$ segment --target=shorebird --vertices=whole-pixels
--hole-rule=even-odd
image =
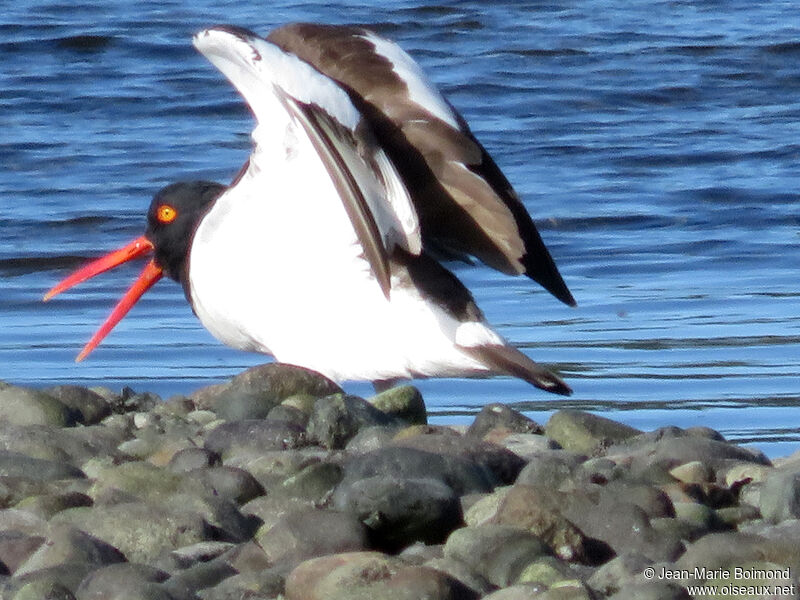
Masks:
[[[196,33],[193,44],[241,93],[256,119],[251,156],[230,185],[201,181],[176,182],[161,189],[150,204],[145,235],[78,270],[46,293],[45,301],[80,282],[138,256],[153,253],[144,270],[76,360],[89,354],[137,301],[163,274],[179,282],[199,321],[218,339],[235,348],[269,354],[280,361],[313,369],[336,381],[369,380],[379,386],[406,378],[509,374],[558,395],[572,392],[562,380],[508,343],[489,325],[467,289],[438,259],[473,257],[506,274],[528,276],[566,304],[576,304],[532,220],[506,178],[456,110],[430,82],[417,63],[396,44],[363,27],[291,23],[263,37],[240,27],[219,26]]]

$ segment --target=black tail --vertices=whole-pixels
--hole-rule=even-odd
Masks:
[[[563,395],[571,395],[572,389],[560,378],[532,360],[513,346],[485,345],[476,347],[459,346],[459,348],[497,373],[505,373],[522,379],[534,386],[548,392]]]

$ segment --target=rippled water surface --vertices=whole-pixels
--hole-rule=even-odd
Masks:
[[[164,281],[153,289],[88,360],[76,365],[72,359],[140,268],[136,264],[105,274],[45,305],[39,297],[68,270],[139,235],[152,192],[172,180],[190,178],[230,179],[248,155],[251,120],[246,108],[220,74],[191,48],[190,34],[208,25],[231,22],[264,33],[282,23],[301,20],[369,23],[410,50],[461,112],[523,197],[580,305],[570,310],[524,279],[508,279],[486,268],[454,267],[501,332],[538,360],[556,365],[576,391],[569,401],[549,396],[513,379],[421,381],[428,406],[444,422],[462,422],[486,402],[504,401],[543,421],[556,408],[581,406],[640,427],[708,425],[736,440],[751,442],[773,456],[795,451],[800,441],[800,192],[800,19],[795,2],[442,2],[388,2],[380,8],[345,2],[314,4],[215,1],[63,2],[30,0],[3,8],[0,22],[0,379],[31,385],[74,383],[153,390],[163,395],[187,392],[264,360],[220,345],[195,320],[177,285]],[[363,383],[351,391],[368,393]]]

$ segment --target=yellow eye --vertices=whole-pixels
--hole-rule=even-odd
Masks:
[[[164,204],[158,207],[156,215],[159,222],[167,224],[173,221],[177,216],[177,212],[175,208],[169,205]]]

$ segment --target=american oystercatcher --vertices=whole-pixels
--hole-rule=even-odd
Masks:
[[[80,269],[52,289],[45,300],[78,283],[136,257],[153,252],[153,258],[76,360],[81,360],[96,347],[141,296],[164,274],[181,283],[188,301],[204,326],[222,342],[240,349],[273,355],[277,360],[313,369],[337,381],[368,380],[380,385],[397,379],[489,373],[513,375],[551,393],[570,394],[568,385],[505,341],[485,320],[467,288],[436,259],[471,256],[504,273],[528,275],[569,306],[575,303],[530,217],[503,174],[456,111],[401,48],[364,27],[294,24],[279,28],[264,38],[239,27],[221,26],[199,32],[193,43],[232,83],[248,103],[256,119],[253,153],[230,186],[202,181],[174,183],[157,192],[149,209],[145,235]]]

